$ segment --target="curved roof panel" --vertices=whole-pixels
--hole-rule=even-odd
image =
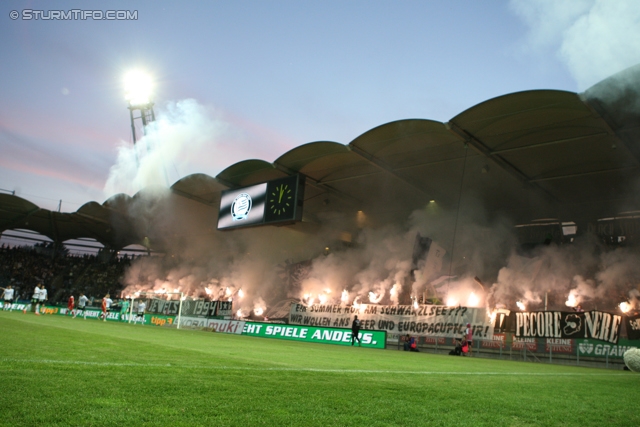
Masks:
[[[256,184],[265,181],[280,178],[288,175],[276,169],[273,164],[262,160],[252,159],[235,163],[222,171],[215,177],[224,183],[234,187],[241,187]]]
[[[639,209],[633,190],[640,177],[640,64],[604,80],[582,94],[553,90],[533,90],[509,94],[491,99],[469,108],[445,123],[421,119],[400,120],[384,124],[362,134],[347,145],[328,141],[318,141],[299,146],[281,155],[274,163],[253,159],[232,164],[214,177],[203,174],[188,175],[172,185],[171,193],[211,206],[216,206],[221,190],[255,184],[297,173],[306,176],[304,216],[317,219],[330,212],[353,213],[359,209],[379,222],[403,218],[432,199],[449,208],[463,207],[472,200],[479,200],[490,214],[504,213],[517,221],[527,221],[537,217],[597,218],[616,214],[620,209]],[[146,189],[132,197],[122,194],[113,196],[100,205],[91,201],[71,214],[46,211],[17,196],[0,195],[0,228],[29,228],[57,240],[75,237],[91,237],[113,248],[140,241],[136,226],[136,202],[155,192]],[[189,203],[175,198],[170,202]]]
[[[452,129],[466,141],[489,162],[507,171],[513,176],[555,201],[567,204],[585,203],[593,199],[612,202],[624,195],[619,192],[628,170],[637,170],[640,164],[628,149],[622,145],[611,126],[575,93],[549,90],[538,90],[511,94],[492,99],[475,106],[453,118],[449,123]],[[607,182],[607,185],[592,185],[598,182]]]

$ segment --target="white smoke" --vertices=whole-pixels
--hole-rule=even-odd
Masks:
[[[104,191],[107,198],[119,192],[132,195],[144,188],[152,186],[168,187],[178,179],[192,172],[208,172],[213,174],[229,164],[228,159],[219,154],[221,136],[227,131],[229,125],[214,117],[212,111],[190,99],[170,103],[158,111],[157,120],[147,126],[145,135],[134,145],[122,141],[119,146],[116,164],[111,167]],[[200,171],[199,167],[207,167]],[[207,162],[201,162],[204,157]]]
[[[568,1],[546,0],[510,0],[511,9],[530,27],[525,49],[539,53],[551,48],[558,58],[568,69],[577,83],[579,89],[583,90],[611,75],[640,62],[640,3],[635,0],[576,0]]]

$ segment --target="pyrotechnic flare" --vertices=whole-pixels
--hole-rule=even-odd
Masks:
[[[446,303],[448,307],[453,307],[457,305],[458,305],[458,303],[456,299],[452,297],[448,297]]]
[[[371,291],[370,291],[368,295],[370,303],[378,303],[381,301],[385,294],[385,293],[383,290],[378,296],[375,292]]]
[[[525,304],[521,301],[517,301],[516,304],[518,308],[522,311],[525,311],[526,309]]]
[[[495,310],[491,311],[493,312],[488,313],[488,315],[490,319],[491,324],[494,324],[497,314],[497,311]]]
[[[327,295],[323,294],[319,294],[318,297],[320,304],[325,304],[327,301]]]
[[[479,298],[476,296],[474,292],[471,292],[471,293],[469,296],[467,303],[467,305],[471,307],[475,307],[477,306],[479,302]]]
[[[239,289],[238,292],[238,297],[242,299],[244,296],[245,295],[243,290],[241,289]]]
[[[624,313],[626,313],[630,311],[631,309],[631,305],[627,302],[621,302],[619,305],[620,310]]]
[[[573,289],[569,294],[569,295],[566,302],[565,303],[566,306],[571,307],[576,307],[578,303],[578,301],[575,294],[574,293]]]
[[[349,297],[349,293],[346,289],[342,291],[341,298],[341,302],[346,304],[348,301]]]

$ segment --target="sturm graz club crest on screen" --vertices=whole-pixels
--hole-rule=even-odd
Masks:
[[[265,203],[267,183],[263,183],[247,187],[231,190],[222,191],[218,220],[218,229],[234,228],[237,227],[258,225],[264,222]]]
[[[252,206],[252,200],[250,195],[246,193],[240,193],[234,200],[231,206],[231,213],[233,221],[238,221],[245,220],[248,216]]]

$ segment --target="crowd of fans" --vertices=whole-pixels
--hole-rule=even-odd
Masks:
[[[42,284],[47,288],[49,303],[55,304],[65,303],[70,295],[77,295],[82,292],[89,298],[92,303],[95,298],[97,304],[105,294],[119,295],[124,286],[123,281],[125,267],[131,264],[132,258],[126,256],[118,257],[114,254],[102,251],[95,255],[71,255],[64,249],[56,251],[52,245],[41,244],[33,246],[11,247],[4,245],[0,246],[0,287],[4,288],[10,284],[15,290],[15,300],[30,300],[34,289],[37,284]]]

